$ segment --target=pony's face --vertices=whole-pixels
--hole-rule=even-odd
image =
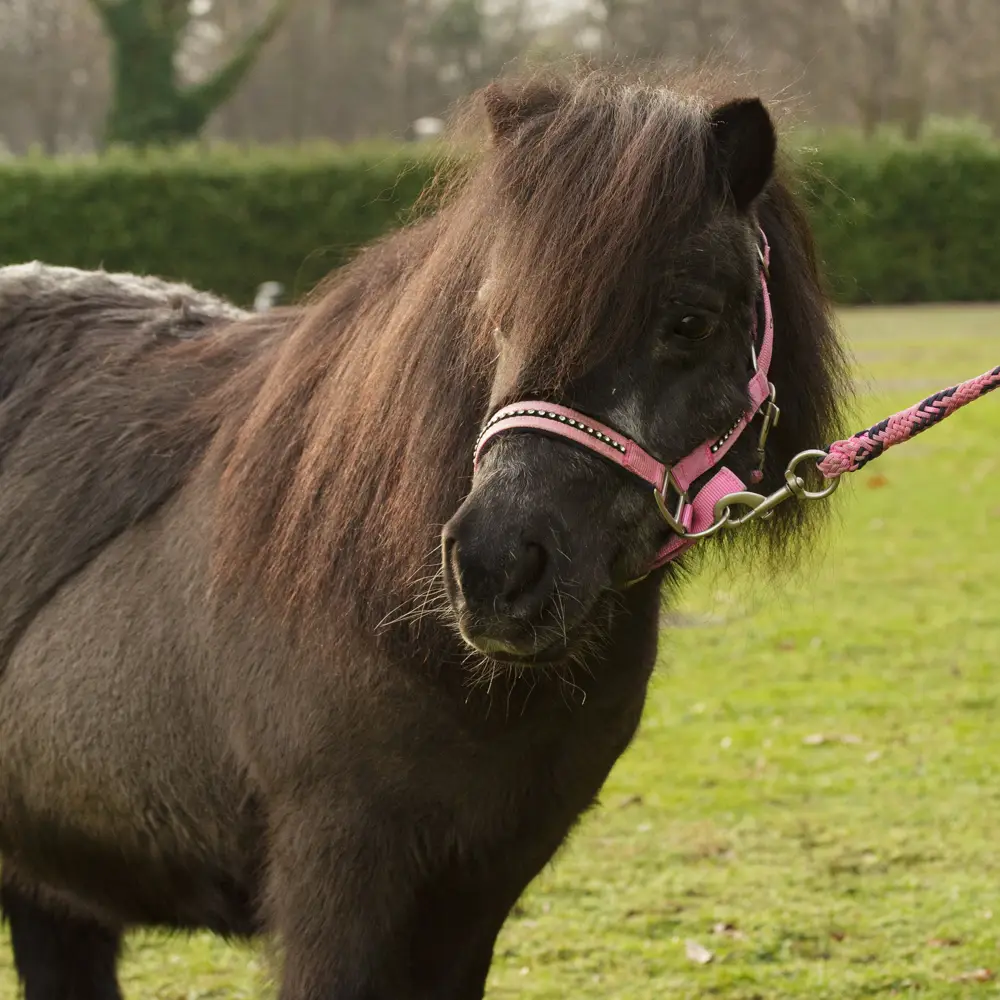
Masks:
[[[747,410],[754,312],[760,291],[757,224],[753,204],[771,177],[776,141],[770,118],[759,101],[725,105],[703,122],[703,148],[689,152],[702,174],[700,194],[672,216],[668,232],[657,231],[657,198],[624,260],[610,261],[607,253],[571,265],[618,268],[600,310],[575,310],[572,301],[549,313],[555,322],[574,323],[585,332],[555,348],[523,325],[546,311],[520,313],[516,279],[518,244],[532,239],[514,223],[496,251],[498,263],[480,293],[486,309],[496,313],[496,365],[488,413],[518,400],[537,399],[566,405],[625,434],[669,466],[712,437],[720,437]],[[559,660],[586,646],[607,624],[616,596],[645,573],[671,534],[648,486],[601,457],[564,440],[516,430],[495,437],[480,458],[469,496],[444,529],[442,551],[446,588],[465,642],[493,659],[523,662]],[[757,427],[754,423],[728,453],[725,463],[746,481],[757,462]],[[584,360],[592,349],[596,362],[581,361],[552,394],[550,374],[572,349]],[[603,288],[599,281],[583,280],[574,293]],[[498,288],[507,289],[507,301],[491,302]],[[566,289],[552,288],[554,299]]]

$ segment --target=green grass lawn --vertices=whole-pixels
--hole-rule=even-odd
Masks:
[[[709,567],[686,593],[662,642],[661,664],[639,738],[612,774],[600,809],[587,818],[564,851],[531,888],[500,937],[488,995],[493,1000],[512,998],[849,998],[913,993],[934,998],[1000,996],[1000,476],[1000,392],[968,408],[844,482],[835,497],[836,521],[806,565],[779,582]],[[858,420],[865,423],[1000,362],[1000,307],[853,310],[842,316],[862,379]],[[224,946],[206,935],[189,939],[143,934],[131,939],[122,973],[128,1000],[269,997],[264,959],[250,949]],[[0,1000],[17,995],[5,948],[0,953]]]

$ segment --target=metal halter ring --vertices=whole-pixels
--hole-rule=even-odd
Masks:
[[[828,486],[818,491],[810,491],[805,489],[805,483],[795,472],[797,465],[809,458],[815,458],[821,460],[827,458],[827,451],[820,449],[808,449],[798,454],[789,462],[784,475],[789,488],[799,499],[812,500],[822,499],[831,495],[839,486],[841,477],[839,475],[831,479]]]
[[[778,425],[781,413],[780,409],[776,403],[776,389],[773,383],[768,382],[769,394],[764,404],[762,424],[757,447],[758,467],[762,468],[765,460],[766,450],[766,444],[771,430]]]
[[[675,512],[671,512],[668,508],[664,494],[660,489],[653,489],[654,497],[661,514],[671,530],[681,537],[687,540],[696,540],[712,536],[729,524],[729,514],[728,510],[722,515],[716,514],[717,519],[708,528],[698,532],[689,532],[681,520],[685,508],[690,502],[687,492],[680,489],[673,477],[672,471],[668,473],[664,489],[672,487],[679,497]]]

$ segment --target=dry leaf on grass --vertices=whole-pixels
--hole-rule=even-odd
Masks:
[[[714,958],[714,954],[698,942],[690,939],[685,941],[685,952],[688,959],[699,964],[703,965],[711,963]]]
[[[617,808],[626,808],[631,806],[643,804],[643,796],[638,794],[634,794],[623,797],[617,804]]]
[[[815,733],[810,734],[803,738],[803,744],[812,746],[816,746],[836,742],[853,745],[862,743],[861,737],[853,734],[829,734]]]
[[[866,484],[869,489],[878,489],[887,485],[888,481],[887,477],[881,474],[874,474],[867,479]]]
[[[992,970],[985,968],[980,968],[969,972],[963,973],[956,977],[951,981],[960,982],[988,982],[992,981],[996,978],[995,974]]]
[[[957,938],[932,938],[927,941],[928,946],[934,948],[957,947],[961,945],[962,941]]]
[[[734,924],[726,922],[717,922],[713,927],[712,934],[717,935],[726,936],[738,940],[743,939],[745,935]]]

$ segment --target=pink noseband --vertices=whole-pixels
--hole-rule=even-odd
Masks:
[[[747,485],[724,465],[690,498],[688,493],[693,482],[719,464],[727,452],[766,403],[759,445],[759,462],[763,463],[763,449],[769,429],[777,422],[778,409],[774,402],[775,390],[767,378],[773,349],[773,319],[767,279],[771,250],[761,230],[760,279],[764,331],[757,351],[758,324],[756,310],[752,332],[752,355],[754,374],[748,384],[749,408],[722,437],[710,439],[669,468],[629,438],[575,410],[542,401],[522,401],[501,408],[489,419],[475,446],[474,467],[478,463],[488,443],[502,433],[513,430],[529,430],[559,437],[584,447],[624,469],[651,486],[660,511],[675,534],[658,553],[649,571],[668,563],[693,545],[698,539],[713,534],[725,525],[727,517],[720,518],[719,508],[724,498],[738,504],[740,494],[746,495]],[[666,499],[672,488],[679,498],[674,509],[669,510]],[[758,481],[762,473],[758,467],[752,478]]]

